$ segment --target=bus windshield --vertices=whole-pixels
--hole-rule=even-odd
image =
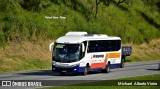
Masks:
[[[66,63],[75,62],[79,60],[80,48],[80,44],[62,44],[56,43],[54,46],[53,52],[53,56],[52,60],[58,62]]]

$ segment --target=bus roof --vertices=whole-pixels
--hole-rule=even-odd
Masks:
[[[92,40],[121,40],[121,38],[119,37],[108,36],[103,34],[87,34],[87,32],[69,32],[64,35],[66,36],[63,36],[57,39],[56,42],[57,43],[82,43],[83,41]]]

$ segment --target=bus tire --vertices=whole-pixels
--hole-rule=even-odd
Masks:
[[[110,64],[109,62],[106,66],[105,71],[107,73],[111,72],[110,71]]]
[[[84,70],[83,75],[87,75],[88,73],[89,67],[86,66]]]
[[[109,73],[110,71],[110,63],[108,63],[105,68],[106,69],[104,69],[100,72],[105,73]]]
[[[125,61],[123,57],[120,64],[120,68],[124,68]]]

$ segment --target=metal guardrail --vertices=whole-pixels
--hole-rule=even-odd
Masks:
[[[158,68],[160,71],[160,62],[158,62]]]

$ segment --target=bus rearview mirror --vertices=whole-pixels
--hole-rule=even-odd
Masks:
[[[54,42],[50,44],[49,47],[49,51],[52,51],[52,47],[54,44]]]
[[[82,44],[82,52],[85,52],[85,47],[83,43]]]

